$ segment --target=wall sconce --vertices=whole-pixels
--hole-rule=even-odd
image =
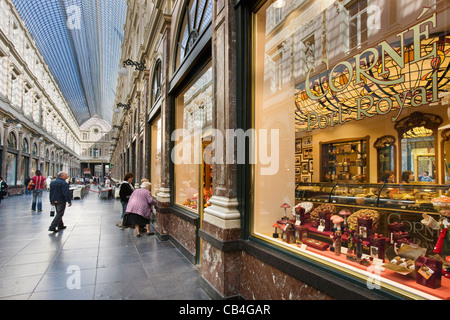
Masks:
[[[19,129],[23,128],[22,127],[22,126],[19,120],[14,119],[10,118],[6,120],[6,123],[13,124],[18,124],[15,126]]]
[[[127,104],[118,103],[117,106],[116,110],[115,111],[116,113],[120,113],[120,109],[118,108],[125,108],[123,109],[127,111],[131,109],[131,105],[129,103]]]
[[[145,66],[145,62],[141,62],[130,60],[132,59],[128,59],[123,62],[123,66],[119,71],[119,75],[122,76],[127,76],[128,74],[128,72],[126,68],[128,66],[134,66],[136,71],[137,70],[139,71],[143,71],[146,69]]]
[[[39,141],[43,141],[45,139],[43,137],[37,134],[32,133],[32,137],[38,139]]]

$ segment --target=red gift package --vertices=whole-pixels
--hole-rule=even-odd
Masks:
[[[419,256],[415,262],[416,280],[417,283],[433,289],[439,288],[441,286],[442,268],[442,261],[430,258]]]

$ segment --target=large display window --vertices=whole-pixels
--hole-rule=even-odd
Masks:
[[[383,290],[404,297],[418,299],[450,299],[450,234],[446,232],[449,222],[450,188],[448,184],[447,136],[437,134],[449,123],[446,106],[440,101],[450,87],[448,77],[450,66],[450,26],[436,9],[412,7],[408,19],[399,20],[396,31],[380,28],[376,35],[368,24],[370,1],[344,1],[342,6],[324,0],[311,3],[306,10],[296,1],[283,1],[284,6],[279,7],[279,1],[267,1],[254,12],[252,18],[252,56],[253,60],[252,89],[253,158],[252,169],[252,208],[251,231],[252,235],[345,276],[367,284],[368,290]],[[379,37],[384,31],[386,38]]]
[[[162,137],[162,122],[161,115],[158,115],[156,119],[153,122],[151,126],[151,175],[152,189],[151,191],[153,195],[157,195],[159,193],[161,186],[161,159]]]
[[[176,142],[172,154],[172,159],[174,163],[175,185],[175,204],[185,208],[194,213],[200,214],[205,201],[203,196],[204,176],[204,146],[206,141],[210,140],[212,119],[212,71],[211,64],[208,64],[176,99],[175,122],[175,130],[171,139]],[[209,198],[211,196],[210,191],[208,191]]]

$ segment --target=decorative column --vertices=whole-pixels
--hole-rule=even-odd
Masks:
[[[140,181],[143,177],[141,170],[142,165],[140,159],[141,150],[140,139],[140,106],[141,102],[140,100],[141,96],[141,92],[137,91],[136,94],[135,101],[136,107],[134,116],[132,120],[133,122],[133,127],[135,139],[135,156],[134,154],[135,160],[135,164],[136,172],[134,172],[135,176],[135,187],[140,187]]]
[[[167,240],[169,231],[170,215],[169,216],[171,202],[170,175],[170,170],[171,152],[170,148],[171,144],[171,117],[173,116],[170,109],[168,93],[169,87],[169,77],[170,73],[168,61],[171,60],[170,40],[171,35],[170,24],[171,18],[167,15],[163,15],[164,21],[160,32],[162,36],[160,50],[157,54],[163,56],[161,68],[162,72],[161,87],[161,112],[162,134],[161,159],[161,187],[157,195],[156,218],[155,227],[162,240]],[[149,85],[152,85],[150,80]]]
[[[23,150],[22,152],[23,146],[23,132],[19,131],[17,144],[18,148],[17,160],[16,175],[16,184],[19,185],[19,179],[20,173],[22,170],[22,165],[21,161]],[[22,180],[22,185],[24,184],[24,180]],[[24,179],[26,178],[25,176]]]
[[[221,164],[213,164],[213,197],[208,201],[212,204],[205,209],[200,234],[202,241],[202,258],[201,272],[204,280],[220,294],[223,298],[236,296],[239,292],[240,254],[238,250],[238,241],[241,236],[241,226],[240,213],[238,209],[236,165],[226,163],[227,158],[235,158],[234,154],[227,157],[226,143],[220,146],[223,158]],[[236,29],[234,1],[229,0],[219,0],[213,2],[213,11],[212,66],[215,77],[213,84],[213,127],[226,137],[226,129],[236,129],[236,95],[235,64]],[[216,156],[221,153],[216,151]]]

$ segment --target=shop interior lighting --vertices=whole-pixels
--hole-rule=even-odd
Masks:
[[[276,8],[280,9],[286,6],[286,1],[282,0],[276,0],[275,2],[274,0],[273,6]]]

